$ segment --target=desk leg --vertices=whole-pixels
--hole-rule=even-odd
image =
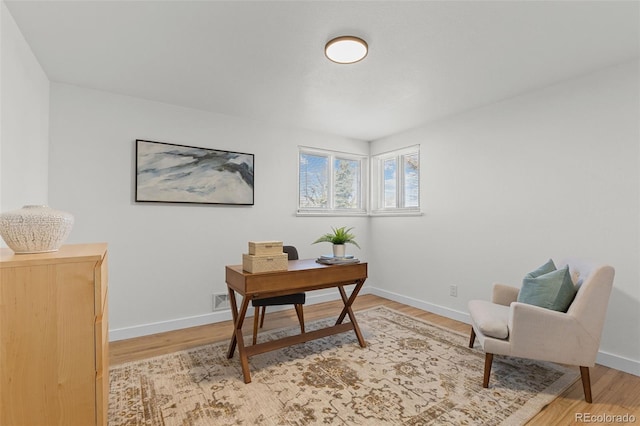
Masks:
[[[364,339],[358,324],[356,320],[355,315],[352,309],[352,305],[356,298],[364,283],[364,279],[357,282],[356,286],[348,299],[343,286],[338,286],[339,291],[344,304],[344,307],[341,313],[336,322],[336,326],[342,323],[346,315],[348,314],[359,343],[361,347],[366,347],[366,343]]]
[[[237,324],[238,314],[237,302],[236,299],[235,292],[232,288],[228,287],[228,291],[231,310],[234,325],[234,329],[230,343],[227,356],[229,359],[233,357],[235,350],[237,341],[236,340],[235,325]]]
[[[234,320],[234,330],[227,355],[228,358],[232,358],[235,351],[235,347],[237,344],[245,384],[251,382],[247,353],[246,354],[242,332],[242,328],[248,307],[250,298],[244,297],[239,312],[236,310],[237,304],[235,298],[234,290],[229,289],[230,299]]]

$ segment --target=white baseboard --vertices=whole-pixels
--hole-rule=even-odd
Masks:
[[[114,329],[109,329],[109,341],[111,342],[145,336],[171,331],[231,320],[232,316],[230,310],[225,310],[201,315],[139,325]]]
[[[109,330],[109,341],[116,341],[198,326],[232,320],[231,310],[225,310],[196,316],[141,325]],[[470,318],[468,313],[441,306],[381,289],[365,285],[359,294],[371,294],[401,303],[459,321],[470,324]],[[600,351],[597,357],[597,363],[611,368],[635,375],[640,377],[640,362],[616,355]],[[307,304],[311,305],[340,299],[339,295],[334,292],[316,292],[307,294]],[[286,306],[269,308],[274,311],[290,308]],[[250,310],[248,317],[252,317],[252,308]]]
[[[601,365],[616,369],[633,375],[640,376],[640,362],[631,359],[601,351],[599,351],[597,357],[596,362]]]
[[[369,293],[381,297],[414,307],[452,319],[463,322],[467,324],[471,324],[469,314],[467,313],[438,305],[429,303],[415,298],[405,296],[389,291],[376,288],[370,288]]]
[[[140,325],[109,330],[109,342],[117,341],[188,328],[232,320],[231,311],[229,309],[200,315]],[[306,303],[310,305],[330,301],[339,300],[341,296],[336,292],[319,292],[307,293]],[[291,308],[287,306],[275,306],[268,308],[270,312]],[[253,318],[253,309],[250,307],[247,313],[247,318]],[[367,294],[366,286],[361,290],[360,294]],[[347,285],[347,293],[351,292],[351,287]],[[240,304],[242,299],[237,300]]]

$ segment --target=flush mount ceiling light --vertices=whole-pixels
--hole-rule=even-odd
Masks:
[[[351,64],[362,60],[368,54],[368,45],[363,39],[353,36],[343,36],[332,39],[325,45],[325,54],[329,60],[341,64]]]

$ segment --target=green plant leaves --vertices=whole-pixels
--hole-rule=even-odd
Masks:
[[[327,233],[322,236],[312,243],[315,244],[321,242],[329,242],[333,244],[345,244],[347,243],[352,244],[359,248],[361,248],[355,240],[355,236],[349,232],[354,228],[352,227],[347,229],[346,225],[345,227],[336,228],[332,227],[333,233]]]

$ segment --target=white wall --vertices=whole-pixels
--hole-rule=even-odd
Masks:
[[[61,84],[53,83],[51,93],[50,203],[74,214],[76,220],[69,243],[104,241],[110,246],[110,324],[112,340],[185,326],[231,318],[228,313],[212,315],[212,293],[226,293],[224,265],[240,263],[248,241],[280,240],[297,246],[302,257],[316,257],[331,249],[327,246],[310,244],[319,236],[330,230],[330,226],[353,226],[362,247],[369,247],[366,231],[367,218],[340,218],[296,217],[298,145],[321,147],[368,155],[369,143],[305,131],[274,127],[252,121]],[[255,154],[255,205],[250,207],[203,205],[162,205],[134,202],[135,139],[142,139],[250,153]],[[364,248],[357,256],[367,256]]]
[[[491,284],[496,281],[520,286],[524,275],[551,258],[578,256],[609,263],[617,269],[602,342],[600,360],[640,374],[640,324],[639,217],[640,213],[639,150],[640,132],[638,122],[640,116],[638,62],[632,62],[465,113],[372,143],[371,154],[414,144],[421,144],[422,202],[425,216],[402,218],[383,217],[373,218],[371,273],[382,294],[462,319],[467,317],[466,305],[469,299],[490,297]],[[449,296],[449,285],[458,285],[458,298]]]
[[[4,2],[0,2],[0,29],[1,33],[0,58],[0,211],[14,210],[26,204],[48,204],[48,168],[49,80],[16,25]],[[0,244],[5,245],[0,238]]]

